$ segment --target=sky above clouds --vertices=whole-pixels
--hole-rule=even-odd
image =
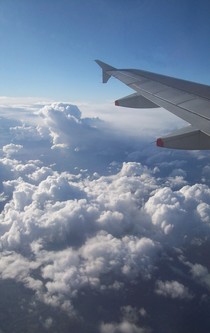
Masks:
[[[155,138],[183,126],[183,122],[163,109],[139,110],[114,107],[111,101],[130,93],[128,88],[113,80],[107,85],[101,85],[101,72],[93,60],[98,58],[118,67],[140,68],[209,84],[208,70],[209,62],[209,1],[123,1],[45,0],[29,1],[9,0],[0,2],[0,34],[1,38],[0,69],[0,264],[0,332],[22,332],[147,333],[175,333],[198,332],[209,333],[210,327],[209,313],[210,267],[208,255],[210,247],[210,172],[208,151],[184,151],[160,149],[154,145]]]
[[[93,0],[89,1],[81,0],[45,0],[29,1],[8,0],[0,2],[0,36],[1,40],[0,67],[1,78],[0,87],[1,95],[8,96],[29,96],[49,98],[55,100],[100,102],[101,99],[111,101],[124,94],[129,89],[122,87],[120,83],[110,82],[108,87],[102,89],[99,83],[101,79],[98,68],[93,59],[100,59],[116,67],[127,68],[138,68],[209,84],[208,68],[209,62],[209,46],[208,37],[210,32],[209,19],[210,6],[208,1],[174,1],[134,0],[130,1]]]

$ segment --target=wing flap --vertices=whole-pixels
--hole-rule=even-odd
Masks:
[[[178,131],[171,133],[171,134],[161,138],[158,138],[156,142],[157,146],[162,147],[174,149],[196,150],[206,150],[210,149],[210,137],[199,130],[191,126],[188,126]]]
[[[158,108],[159,106],[149,100],[137,93],[133,93],[135,94],[132,94],[123,98],[116,100],[115,103],[116,106],[126,107],[135,108]]]

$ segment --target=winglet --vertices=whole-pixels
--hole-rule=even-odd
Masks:
[[[102,68],[102,78],[103,78],[102,82],[105,83],[108,81],[111,76],[111,73],[108,72],[112,71],[117,69],[99,60],[95,60],[98,65]]]

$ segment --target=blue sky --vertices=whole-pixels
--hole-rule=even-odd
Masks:
[[[126,68],[140,68],[195,81],[210,84],[209,73],[209,60],[210,46],[209,42],[210,28],[209,18],[210,8],[209,1],[144,0],[76,0],[20,0],[0,1],[0,38],[1,42],[0,63],[0,96],[27,96],[46,97],[56,100],[63,100],[99,102],[122,96],[128,90],[121,83],[112,81],[107,87],[102,87],[99,83],[101,78],[99,69],[93,60],[98,58],[117,67]]]

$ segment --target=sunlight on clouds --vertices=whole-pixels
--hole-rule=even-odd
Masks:
[[[210,197],[209,185],[202,183],[203,175],[207,172],[205,155],[200,160],[195,156],[168,151],[160,151],[155,148],[149,148],[142,152],[141,140],[132,138],[124,133],[115,133],[106,122],[96,118],[84,118],[77,106],[64,103],[55,103],[41,107],[36,116],[43,119],[30,124],[7,121],[7,140],[3,142],[0,160],[1,181],[0,186],[2,196],[0,222],[0,244],[2,255],[0,259],[0,273],[1,281],[13,280],[32,292],[36,300],[51,309],[56,307],[71,318],[76,318],[83,326],[81,318],[86,318],[86,309],[82,308],[81,298],[92,311],[98,311],[96,304],[102,300],[101,310],[94,324],[99,332],[148,332],[152,325],[151,316],[156,317],[153,302],[168,302],[169,308],[174,300],[189,303],[195,299],[202,300],[204,296],[200,292],[197,286],[209,290],[209,268],[207,262],[200,262],[200,257],[206,250],[210,233],[210,225],[208,217]],[[194,163],[199,163],[200,172],[198,181],[193,183],[188,167],[193,158]],[[51,329],[55,324],[49,312],[43,321],[43,327]],[[116,319],[109,312],[108,300],[113,294],[117,298],[113,309]],[[185,280],[188,275],[190,280],[188,287]],[[107,311],[108,315],[103,318],[103,311]],[[136,298],[132,293],[142,293]],[[97,294],[98,302],[94,300]]]

